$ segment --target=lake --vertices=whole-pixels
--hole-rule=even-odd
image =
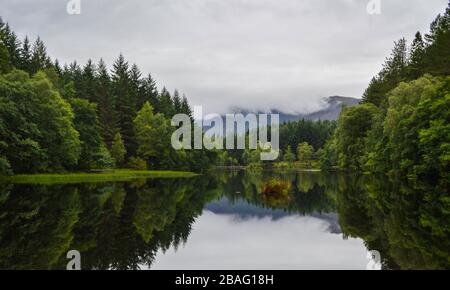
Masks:
[[[63,184],[0,184],[0,269],[65,269],[68,261],[66,255],[69,250],[80,251],[82,269],[361,269],[381,267],[385,269],[450,269],[450,197],[436,187],[419,186],[411,187],[402,182],[382,177],[314,172],[272,172],[226,171],[222,170],[190,178],[140,179],[124,182],[114,182]]]

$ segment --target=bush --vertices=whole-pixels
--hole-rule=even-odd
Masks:
[[[115,160],[111,155],[109,151],[106,147],[107,146],[102,145],[99,151],[94,157],[96,161],[95,160],[95,165],[94,167],[101,169],[114,168],[116,164]]]
[[[128,162],[128,167],[132,169],[139,170],[146,170],[148,169],[146,161],[138,157],[131,157]]]

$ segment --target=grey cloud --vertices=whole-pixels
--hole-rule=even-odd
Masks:
[[[384,59],[390,52],[393,42],[403,36],[411,38],[418,29],[426,33],[429,24],[437,14],[443,12],[449,0],[382,0],[382,15],[367,15],[366,10],[367,0],[150,0],[121,1],[117,0],[82,0],[82,15],[69,15],[64,11],[68,0],[44,0],[40,1],[18,0],[0,0],[0,15],[7,20],[22,37],[26,34],[35,37],[39,34],[46,42],[50,54],[63,62],[78,60],[81,64],[89,58],[96,60],[103,56],[110,65],[121,51],[130,61],[139,64],[142,70],[153,74],[161,87],[165,85],[170,90],[178,89],[187,94],[192,104],[203,105],[207,112],[224,112],[231,106],[259,109],[276,108],[290,112],[316,110],[320,105],[320,98],[331,95],[360,96],[372,76],[378,72]]]

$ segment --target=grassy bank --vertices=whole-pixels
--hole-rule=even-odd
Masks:
[[[178,171],[139,171],[135,170],[117,169],[119,170],[114,170],[97,173],[73,173],[51,174],[36,174],[24,175],[0,176],[0,181],[24,184],[45,184],[68,183],[78,183],[101,182],[123,181],[127,181],[135,179],[148,178],[188,178],[198,175],[194,173]]]

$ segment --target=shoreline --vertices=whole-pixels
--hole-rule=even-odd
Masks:
[[[200,175],[192,172],[182,171],[158,170],[147,170],[143,171],[137,170],[118,169],[104,172],[84,172],[52,173],[22,174],[7,176],[0,176],[0,182],[6,182],[18,184],[37,184],[80,183],[107,182],[124,181],[147,178],[189,178]]]

